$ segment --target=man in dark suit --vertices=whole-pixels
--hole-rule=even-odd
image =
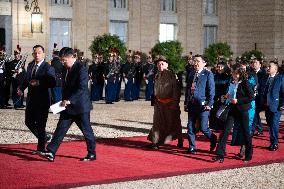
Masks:
[[[28,87],[27,101],[25,115],[25,123],[31,131],[38,139],[37,151],[33,152],[34,154],[42,152],[45,148],[45,144],[51,137],[46,135],[46,131],[45,131],[48,115],[50,104],[50,97],[48,88],[55,87],[55,71],[44,59],[45,56],[44,49],[41,45],[37,45],[33,47],[33,54],[34,60],[28,65],[27,69],[27,73],[22,85],[19,86],[18,93],[20,95],[22,95],[24,90]]]
[[[78,61],[74,56],[74,50],[71,48],[65,47],[60,50],[59,55],[64,66],[66,68],[63,73],[64,77],[63,84],[63,89],[61,106],[67,107],[65,108],[67,109],[61,112],[60,117],[58,124],[51,141],[47,146],[47,152],[40,154],[46,158],[50,161],[54,161],[55,155],[61,143],[72,123],[75,122],[84,135],[86,141],[88,153],[86,157],[81,159],[83,161],[89,161],[96,160],[95,144],[95,137],[92,128],[90,124],[90,112],[92,108],[88,87],[88,72],[87,68]]]
[[[212,107],[214,102],[215,88],[214,77],[212,72],[204,68],[206,64],[204,58],[200,55],[196,55],[194,58],[194,70],[189,74],[188,78],[187,91],[185,99],[185,109],[188,109],[188,125],[187,123],[188,132],[189,148],[187,153],[192,154],[196,153],[195,135],[196,133],[195,124],[197,120],[200,120],[200,129],[203,134],[211,141],[210,147],[210,151],[214,150],[216,146],[217,139],[216,135],[212,133],[208,126],[208,119],[209,113]]]
[[[265,86],[263,87],[262,104],[264,105],[266,120],[269,127],[270,139],[270,143],[269,150],[272,151],[276,151],[278,148],[278,140],[279,128],[279,124],[281,113],[284,109],[284,79],[283,75],[277,73],[278,71],[278,66],[277,62],[271,61],[270,60],[267,71],[268,75],[266,78]]]
[[[255,114],[252,127],[254,134],[255,135],[257,136],[262,134],[263,132],[263,128],[260,117],[260,112],[263,111],[261,105],[260,101],[262,88],[264,85],[263,86],[263,81],[266,76],[266,72],[265,70],[261,68],[261,59],[257,58],[255,58],[251,61],[251,65],[250,65],[253,71],[257,76],[258,83],[257,86],[255,100],[256,107],[255,112]]]

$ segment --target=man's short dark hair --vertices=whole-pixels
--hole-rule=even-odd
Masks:
[[[34,51],[36,48],[41,48],[44,53],[44,47],[41,45],[35,45],[33,48]]]
[[[273,60],[272,60],[268,62],[270,63],[268,64],[272,63],[276,66],[277,66],[278,69],[279,67],[279,65],[277,61]]]
[[[207,57],[204,56],[199,54],[194,55],[194,58],[199,57],[201,57],[207,64],[208,62],[208,61]]]
[[[71,56],[69,55],[74,56],[74,50],[72,48],[68,47],[63,47],[59,52],[59,56],[62,57]]]

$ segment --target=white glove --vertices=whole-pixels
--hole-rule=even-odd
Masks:
[[[105,80],[105,84],[107,85],[107,80]]]
[[[147,84],[150,82],[146,79],[145,82]]]
[[[124,80],[125,84],[129,83],[128,82],[128,79],[126,77]]]

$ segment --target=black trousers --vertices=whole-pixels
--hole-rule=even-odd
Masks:
[[[55,131],[53,137],[51,141],[47,146],[47,150],[55,154],[64,138],[72,123],[75,122],[84,135],[86,141],[88,154],[89,155],[95,154],[95,146],[96,146],[94,133],[92,128],[90,124],[90,112],[80,114],[76,115],[72,115],[68,114],[65,111],[60,114],[60,118]]]
[[[48,116],[48,108],[35,108],[28,106],[27,107],[25,113],[25,123],[26,125],[33,134],[38,138],[38,142],[37,149],[39,151],[43,151],[45,150],[45,146],[46,132],[45,130]]]
[[[252,147],[252,138],[250,134],[249,127],[249,116],[248,111],[244,111],[240,112],[235,106],[232,106],[228,114],[228,117],[225,123],[225,126],[223,135],[220,136],[219,142],[216,150],[216,154],[220,156],[224,157],[226,147],[226,143],[227,141],[235,120],[239,120],[240,122],[240,127],[242,127],[243,131],[244,138],[244,142],[246,149],[245,154],[245,158],[248,160],[252,159],[253,150]]]

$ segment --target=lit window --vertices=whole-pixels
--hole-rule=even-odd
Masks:
[[[110,4],[112,8],[127,8],[127,0],[110,0]]]
[[[67,47],[71,47],[71,22],[70,20],[52,19],[50,21],[50,34],[49,47],[49,51],[52,52],[53,48],[53,44],[56,43],[58,44],[58,48]]]
[[[110,31],[109,31],[111,35],[117,35],[120,39],[121,40],[124,42],[128,41],[127,40],[127,31],[128,23],[125,21],[110,21]]]
[[[204,48],[208,48],[210,44],[216,43],[217,35],[217,26],[204,26]]]
[[[203,10],[205,15],[216,15],[216,1],[218,0],[203,0],[203,6],[204,10]]]
[[[176,0],[161,0],[160,3],[161,7],[161,11],[174,12],[176,12]]]
[[[175,31],[176,29],[175,24],[160,24],[160,31],[159,40],[160,42],[171,41],[176,39],[176,31]]]
[[[71,0],[52,0],[52,4],[55,5],[71,5]]]

